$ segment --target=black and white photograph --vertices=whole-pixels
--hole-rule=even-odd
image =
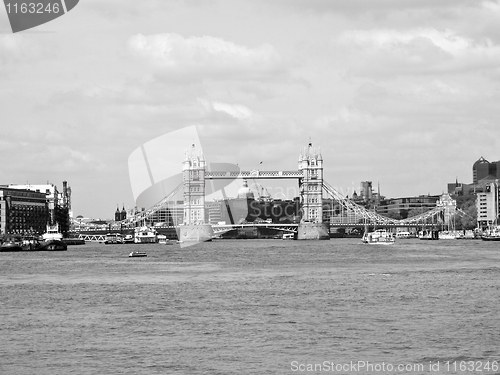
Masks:
[[[0,8],[0,375],[129,375],[458,374],[500,374],[500,0],[4,0]]]

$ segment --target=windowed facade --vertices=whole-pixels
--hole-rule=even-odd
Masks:
[[[45,193],[31,191],[27,190],[4,188],[0,188],[0,228],[1,234],[17,234],[26,235],[31,234],[35,235],[43,234],[46,230],[46,226],[49,219],[49,212]]]
[[[485,186],[485,191],[477,194],[476,204],[477,214],[477,220],[478,228],[484,229],[491,225],[496,225],[500,224],[500,219],[499,215],[500,209],[499,194],[500,196],[500,188],[498,183],[490,183]]]

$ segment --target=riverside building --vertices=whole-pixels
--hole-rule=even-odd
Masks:
[[[488,183],[485,187],[484,192],[477,193],[476,205],[477,211],[477,220],[478,228],[484,229],[489,226],[499,224],[500,222],[499,214],[500,210],[500,204],[499,200],[500,192],[500,187],[497,179],[495,182]]]
[[[8,185],[8,188],[14,190],[28,190],[37,193],[43,194],[48,210],[48,216],[43,218],[44,220],[43,229],[40,233],[45,233],[47,224],[54,225],[57,223],[60,231],[64,237],[67,237],[70,227],[70,218],[72,217],[71,206],[71,190],[66,181],[63,181],[63,188],[61,193],[56,186],[52,183],[35,185],[27,184],[12,184]]]
[[[18,234],[22,235],[35,234],[41,234],[45,232],[47,223],[49,216],[48,204],[45,192],[35,191],[24,189],[12,188],[5,186],[0,186],[0,230],[1,234]]]
[[[387,199],[381,202],[376,208],[377,213],[385,216],[405,219],[405,218],[413,216],[417,214],[425,212],[436,207],[436,202],[440,200],[440,195],[420,195],[422,196],[406,197]]]

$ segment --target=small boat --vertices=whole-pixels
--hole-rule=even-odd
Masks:
[[[475,239],[476,237],[475,232],[472,230],[463,230],[463,232],[456,238],[459,239]]]
[[[107,235],[106,233],[106,238],[104,242],[106,244],[124,244],[124,238],[122,234],[118,233],[108,233]]]
[[[284,233],[282,237],[282,240],[294,240],[294,233]]]
[[[396,233],[396,238],[401,239],[407,239],[411,238],[411,236],[410,232],[406,231],[400,231]]]
[[[384,229],[379,229],[372,232],[365,232],[362,239],[362,242],[368,244],[375,244],[388,245],[393,244],[395,243],[395,239],[392,233]]]
[[[498,226],[493,226],[489,228],[481,234],[481,239],[484,241],[500,241],[500,226],[496,225]]]
[[[451,239],[456,239],[459,237],[459,233],[455,231],[440,231],[438,235],[438,236],[440,240]]]
[[[157,236],[158,242],[160,244],[168,245],[172,245],[173,243],[173,241],[170,241],[165,235],[161,235],[161,234]]]
[[[438,240],[439,238],[439,232],[435,230],[421,230],[423,231],[419,231],[418,238],[421,240]]]
[[[145,252],[141,251],[133,251],[127,256],[132,257],[147,257],[147,254]]]
[[[124,236],[124,242],[125,244],[129,244],[134,243],[134,236],[132,234],[128,234]]]
[[[6,238],[0,246],[0,252],[14,252],[23,251],[22,241],[20,237],[13,236],[9,236],[11,237]]]
[[[25,236],[22,241],[22,247],[24,251],[34,251],[39,250],[40,246],[40,242],[37,236]]]

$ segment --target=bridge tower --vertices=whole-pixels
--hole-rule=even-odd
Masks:
[[[182,166],[183,180],[184,214],[183,225],[178,227],[178,237],[180,241],[206,241],[212,239],[213,231],[211,225],[205,223],[205,174],[206,162],[201,151],[197,152],[194,143],[190,150],[186,151]]]
[[[183,225],[200,224],[204,223],[205,217],[205,160],[203,154],[201,152],[196,152],[195,146],[193,143],[191,150],[186,150],[182,169],[183,179],[184,215]]]
[[[303,176],[299,181],[300,197],[302,209],[302,214],[301,221],[298,228],[298,239],[329,239],[329,227],[328,223],[323,223],[323,198],[322,194],[323,186],[323,159],[320,151],[312,148],[312,143],[309,143],[308,147],[304,149],[299,156],[298,166],[298,170],[302,172]]]

